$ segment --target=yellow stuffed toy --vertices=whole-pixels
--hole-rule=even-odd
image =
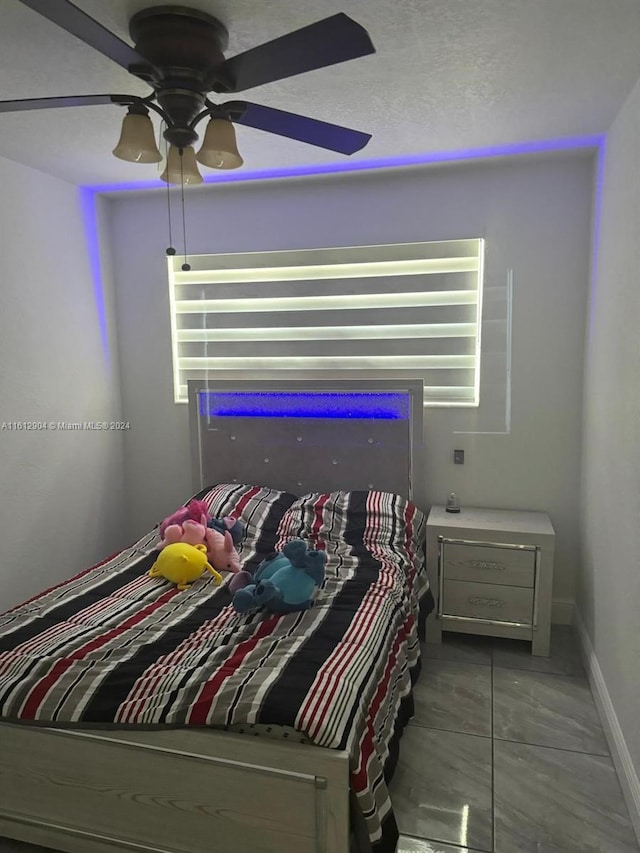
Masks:
[[[206,548],[203,544],[193,545],[182,543],[175,543],[167,546],[163,549],[148,573],[149,577],[163,577],[176,584],[179,590],[187,589],[202,573],[206,568],[214,577],[219,585],[222,581],[222,577],[207,561]]]

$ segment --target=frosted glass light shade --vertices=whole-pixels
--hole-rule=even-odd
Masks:
[[[160,179],[170,184],[176,184],[193,185],[202,183],[203,179],[198,170],[194,149],[190,146],[185,147],[180,154],[180,149],[173,145],[170,145],[168,153],[167,162],[164,170],[160,176]]]
[[[162,156],[156,144],[154,128],[149,116],[129,112],[123,120],[120,138],[112,154],[120,159],[131,162],[150,163],[161,162]]]
[[[208,122],[202,145],[196,156],[197,161],[209,167],[220,169],[233,169],[242,166],[244,162],[238,151],[237,146],[235,132],[232,122],[225,119],[213,118]]]

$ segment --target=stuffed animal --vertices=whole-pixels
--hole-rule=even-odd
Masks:
[[[324,552],[308,549],[306,543],[300,539],[294,539],[287,543],[281,552],[269,559],[263,560],[253,577],[247,570],[233,576],[229,584],[233,606],[239,613],[246,613],[263,605],[272,613],[283,614],[307,609],[312,606],[312,598],[316,588],[320,586],[324,579],[324,567],[326,556]]]
[[[187,518],[182,525],[172,524],[166,527],[162,541],[158,547],[164,549],[172,544],[180,543],[205,547],[208,562],[218,571],[227,571],[236,573],[241,571],[240,557],[234,547],[231,533],[227,530],[224,534],[191,520]]]
[[[241,573],[241,568],[240,557],[235,549],[231,533],[227,530],[224,534],[208,527],[205,530],[205,538],[207,557],[214,567],[220,571],[226,571],[234,573]]]
[[[192,545],[198,545],[202,544],[206,546],[206,526],[190,519],[186,519],[182,524],[176,523],[171,524],[165,528],[163,537],[159,547],[163,548],[170,544],[181,542]]]
[[[239,519],[231,515],[218,518],[209,517],[208,507],[205,501],[192,499],[185,506],[181,507],[161,522],[159,531],[161,539],[165,539],[166,528],[175,524],[183,526],[185,521],[190,520],[211,528],[223,534],[228,530],[231,534],[234,545],[238,544],[243,537],[245,528],[244,523]]]
[[[243,538],[245,530],[245,525],[241,520],[232,516],[225,516],[221,518],[210,518],[207,523],[207,526],[223,534],[228,530],[231,534],[234,545],[237,545]]]
[[[162,551],[149,571],[149,577],[163,577],[176,584],[179,590],[187,589],[195,580],[199,578],[205,569],[211,573],[219,585],[223,577],[207,562],[206,549],[204,545],[192,545],[184,543],[174,543],[166,546]]]
[[[187,503],[187,505],[180,508],[162,521],[160,525],[160,537],[164,538],[165,531],[168,526],[176,524],[181,525],[187,520],[191,520],[206,526],[209,517],[207,504],[203,501],[193,499]]]

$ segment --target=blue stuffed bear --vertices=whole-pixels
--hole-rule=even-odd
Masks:
[[[312,599],[315,589],[321,585],[324,579],[324,566],[326,558],[325,552],[309,549],[302,539],[294,539],[287,543],[281,552],[269,559],[263,560],[253,577],[246,571],[233,575],[229,587],[233,595],[232,604],[237,611],[244,614],[264,605],[271,613],[282,614],[304,610],[312,607]]]

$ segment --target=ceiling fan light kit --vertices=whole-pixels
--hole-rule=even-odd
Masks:
[[[128,162],[155,163],[162,161],[162,156],[156,144],[154,127],[149,117],[148,110],[140,105],[131,105],[123,120],[120,138],[112,153],[118,158]]]
[[[175,5],[160,5],[141,10],[131,17],[129,31],[134,47],[120,39],[68,0],[19,0],[24,4],[125,68],[129,73],[148,84],[152,90],[148,96],[124,95],[81,95],[0,102],[0,112],[110,103],[129,108],[113,155],[128,162],[155,163],[162,159],[155,140],[149,109],[159,115],[165,124],[163,135],[169,146],[169,156],[162,178],[170,182],[201,183],[193,147],[198,138],[196,126],[205,119],[209,120],[197,161],[216,170],[239,168],[244,162],[238,151],[233,124],[240,124],[347,155],[362,149],[371,138],[369,134],[292,113],[243,101],[216,103],[209,99],[209,93],[233,93],[374,53],[374,47],[366,29],[341,12],[227,59],[224,55],[228,42],[228,30],[218,19],[202,11]],[[175,163],[183,169],[176,172]]]
[[[231,121],[227,119],[211,118],[207,125],[202,145],[196,156],[197,161],[208,167],[224,170],[238,168],[243,165],[243,160],[238,151],[235,130]]]
[[[199,171],[194,150],[192,147],[179,148],[170,144],[164,170],[160,176],[165,183],[189,186],[203,183],[203,178]]]

